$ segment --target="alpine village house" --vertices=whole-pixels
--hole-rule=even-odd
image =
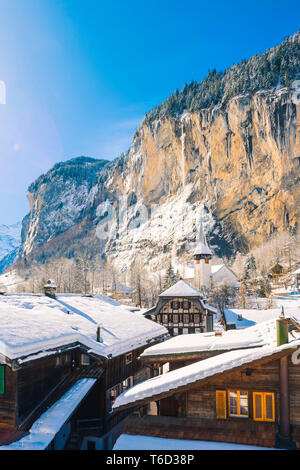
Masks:
[[[240,330],[223,331],[222,334],[210,333],[177,336],[147,349],[141,356],[142,363],[162,368],[163,364],[169,364],[169,372],[148,380],[121,394],[113,405],[115,410],[124,411],[131,409],[133,413],[128,419],[123,431],[122,442],[133,437],[136,444],[140,436],[219,442],[276,448],[295,449],[300,447],[300,323],[293,317],[280,317]]]
[[[131,386],[154,375],[153,369],[143,365],[138,358],[149,345],[158,342],[168,334],[164,327],[146,319],[142,315],[131,312],[106,296],[100,295],[94,297],[71,294],[56,294],[53,280],[45,285],[45,294],[10,294],[0,295],[0,450],[89,449],[111,449],[130,410],[113,412],[112,406],[117,396]]]

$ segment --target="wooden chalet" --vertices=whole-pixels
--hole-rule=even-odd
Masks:
[[[119,434],[128,411],[114,412],[112,407],[117,396],[131,386],[152,376],[154,372],[149,368],[142,365],[138,358],[149,345],[160,341],[167,333],[166,329],[120,306],[113,305],[106,296],[55,295],[51,284],[51,296],[24,294],[10,294],[0,296],[0,449],[111,449],[115,440]]]
[[[167,361],[170,365],[170,372],[140,384],[119,396],[114,406],[119,411],[131,409],[133,413],[128,419],[122,434],[159,437],[163,438],[221,442],[275,448],[300,448],[300,325],[292,318],[286,319],[280,318],[238,331],[224,332],[220,335],[191,335],[190,340],[184,345],[181,339],[173,338],[142,353],[141,360],[160,367]],[[193,336],[198,337],[191,342]]]
[[[160,294],[158,300],[157,305],[144,313],[145,317],[151,319],[167,328],[171,336],[175,336],[185,334],[209,332],[213,330],[213,316],[217,310],[206,304],[205,299],[201,292],[189,285],[186,281],[181,280]]]

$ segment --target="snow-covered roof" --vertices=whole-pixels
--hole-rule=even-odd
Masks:
[[[45,285],[44,286],[44,287],[48,287],[57,288],[56,284],[55,284],[54,280],[50,279],[49,279]]]
[[[212,255],[212,252],[207,244],[207,243],[200,241],[197,245],[195,251],[194,250],[194,255]]]
[[[226,324],[235,324],[237,329],[242,329],[250,327],[256,324],[264,322],[268,320],[275,319],[279,317],[281,313],[281,308],[276,308],[272,309],[261,310],[249,309],[224,309]],[[284,311],[286,316],[295,317],[300,320],[300,301],[294,301],[294,306],[288,307],[284,307]]]
[[[240,330],[234,330],[222,331],[222,335],[215,335],[215,332],[191,334],[187,335],[179,335],[166,340],[158,344],[148,348],[140,355],[143,357],[169,355],[210,351],[219,351],[262,346],[276,344],[277,339],[276,326],[276,319],[280,316],[280,311],[276,309],[276,313],[272,312],[270,316],[270,320],[258,322],[257,325],[254,321],[251,325],[247,324],[247,329],[245,326]],[[291,318],[300,323],[300,314],[298,315],[291,315]],[[251,323],[244,318],[244,326],[246,322]],[[294,338],[290,336],[291,341]]]
[[[143,400],[148,400],[163,394],[168,394],[182,388],[211,378],[214,376],[251,363],[283,351],[289,349],[297,349],[300,345],[300,339],[296,339],[287,344],[279,346],[275,344],[251,349],[252,348],[234,350],[205,359],[148,380],[140,383],[127,390],[117,397],[113,407],[115,409],[128,405],[132,405]]]
[[[220,264],[216,265],[211,265],[211,270],[212,274],[216,274],[219,270],[225,266],[224,264]]]
[[[159,297],[174,297],[172,296],[181,297],[199,297],[200,295],[201,299],[203,296],[200,291],[196,289],[191,286],[186,282],[182,280],[179,280],[178,282],[160,294]]]
[[[277,450],[269,448],[253,446],[229,443],[209,441],[178,439],[161,438],[157,437],[139,435],[121,434],[114,445],[113,450],[187,450]]]
[[[0,446],[0,450],[42,450],[46,449],[59,431],[76,409],[80,403],[98,379],[90,378],[83,378],[78,381],[54,404],[38,418],[29,430],[29,434],[18,441],[8,445]]]
[[[23,294],[8,294],[0,297],[0,353],[12,360],[26,356],[35,354],[46,355],[50,349],[56,348],[75,343],[81,343],[92,353],[105,357],[116,356],[149,343],[156,338],[167,334],[166,328],[152,321],[109,302],[100,296],[90,297],[73,294],[60,294],[53,299],[43,295]],[[100,342],[97,342],[97,325],[101,326]]]
[[[187,335],[179,335],[166,340],[156,345],[147,348],[141,355],[141,357],[158,356],[211,351],[219,351],[246,348],[250,348],[274,344],[276,343],[276,320],[270,320],[240,331],[234,330],[223,331],[221,336],[215,334],[215,332],[191,334]]]

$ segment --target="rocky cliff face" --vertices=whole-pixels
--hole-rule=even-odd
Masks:
[[[23,220],[22,257],[42,259],[49,256],[66,254],[71,256],[84,245],[96,253],[104,253],[118,260],[120,268],[125,270],[137,254],[142,254],[144,261],[154,268],[159,266],[171,252],[173,256],[192,248],[201,217],[204,221],[210,243],[217,255],[230,257],[238,251],[246,251],[251,247],[259,244],[276,231],[290,230],[297,231],[300,217],[300,189],[299,180],[300,158],[300,101],[297,89],[300,82],[295,81],[292,89],[264,90],[237,96],[226,103],[193,112],[185,112],[176,116],[167,116],[149,121],[145,119],[135,135],[129,152],[112,163],[90,159],[76,159],[57,165],[29,188],[30,214]]]

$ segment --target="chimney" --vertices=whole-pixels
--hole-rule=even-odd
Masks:
[[[101,326],[99,323],[97,326],[97,342],[101,342]]]
[[[285,318],[284,313],[284,308],[282,307],[281,315],[280,316],[276,321],[277,341],[277,346],[283,345],[288,343],[288,320]]]
[[[57,287],[55,284],[56,283],[52,280],[50,278],[44,286],[44,292],[46,296],[53,298],[55,298],[55,295]]]

